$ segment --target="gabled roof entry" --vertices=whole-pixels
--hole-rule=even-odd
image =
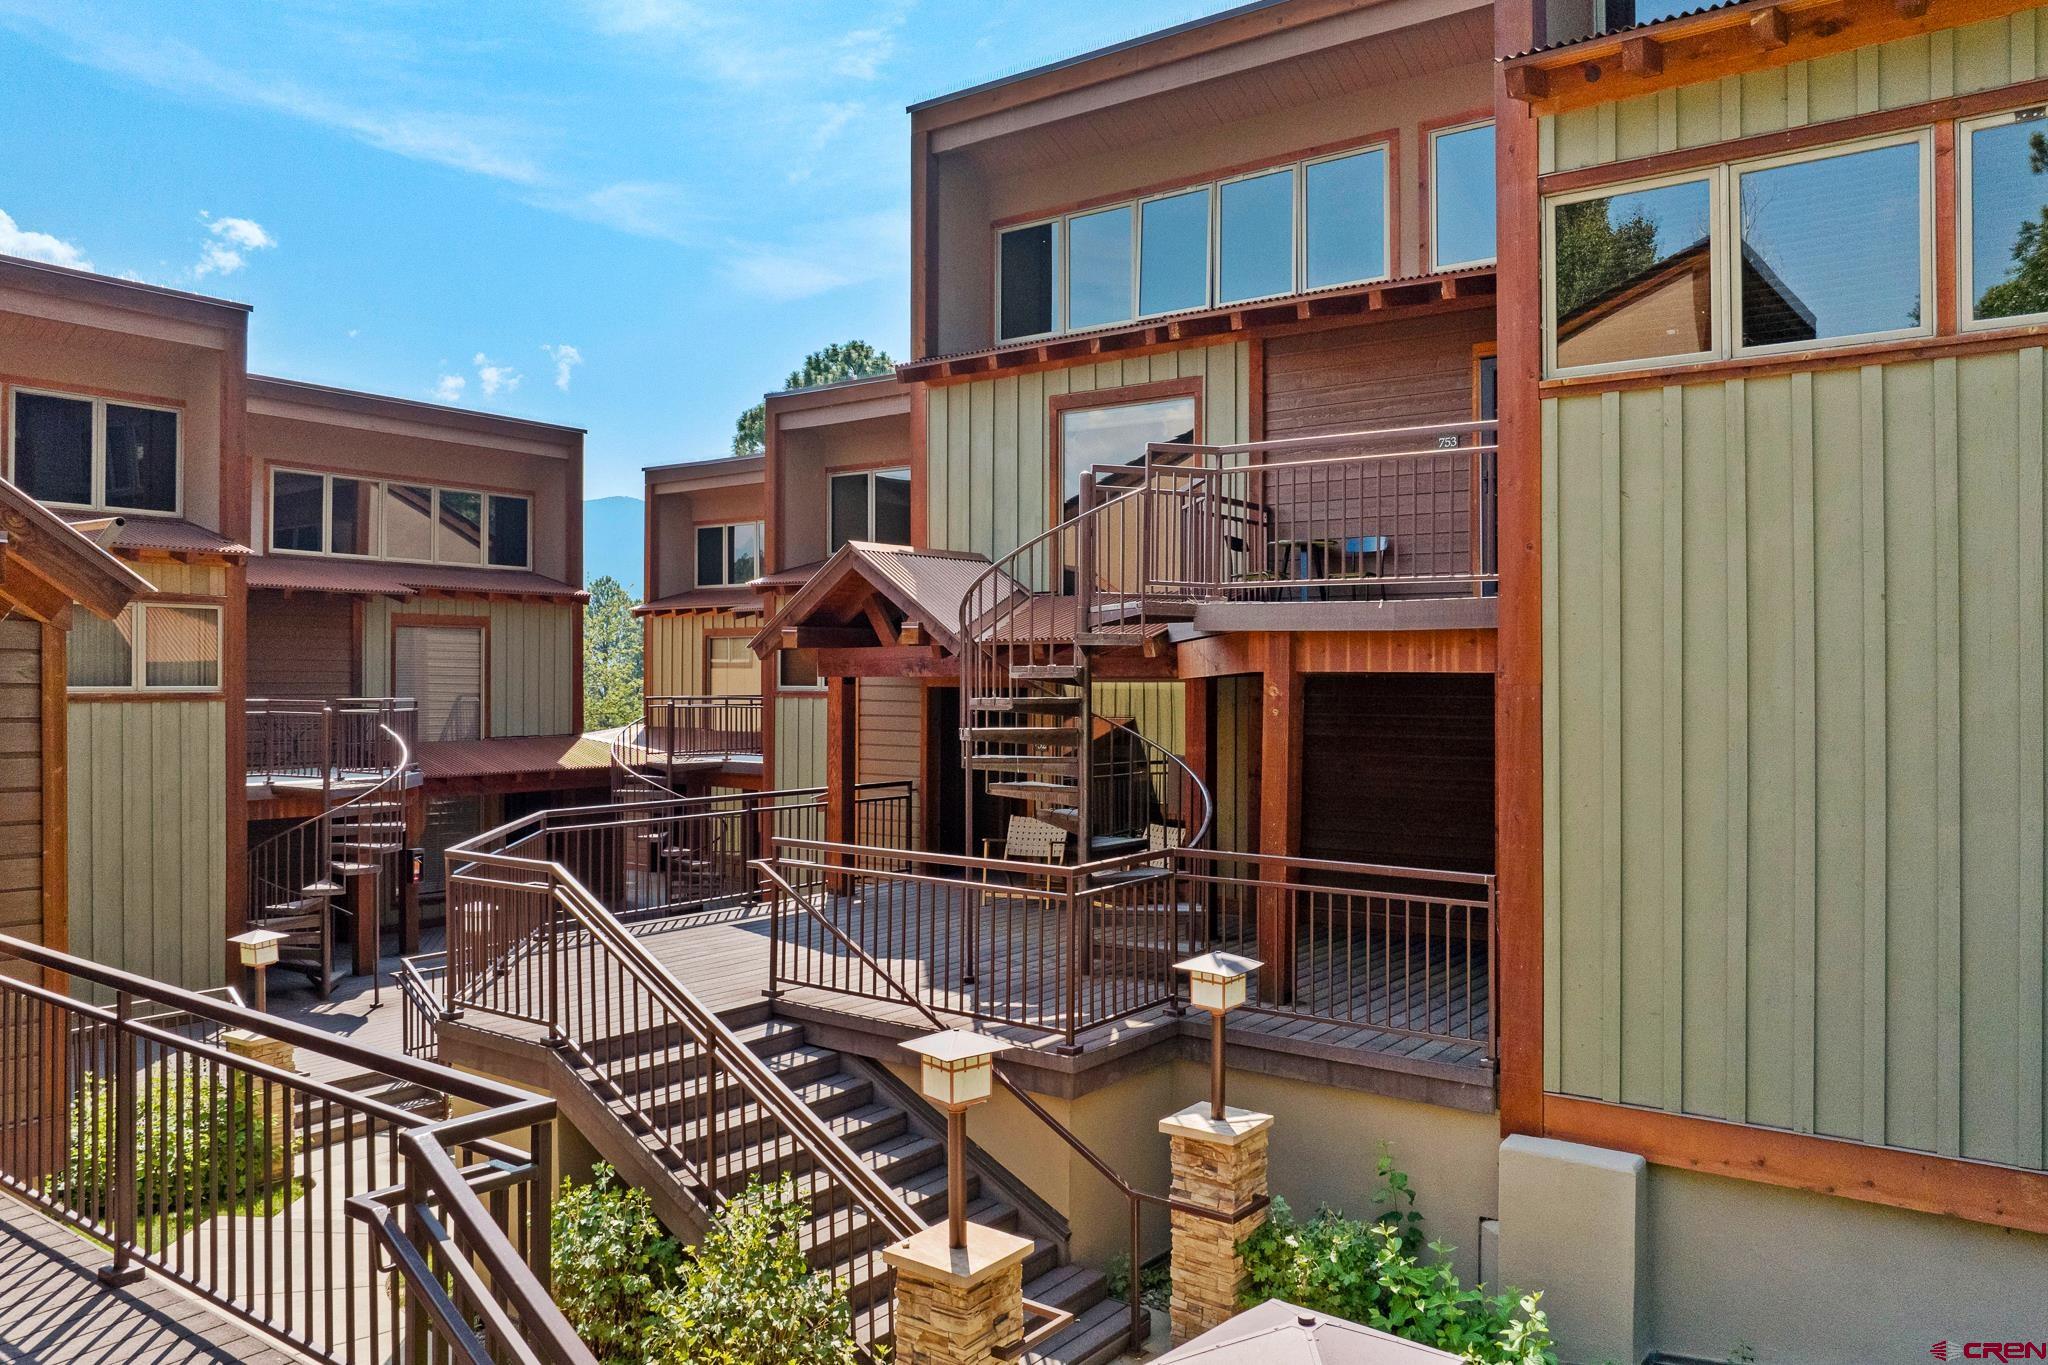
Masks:
[[[825,561],[752,640],[753,650],[763,656],[772,651],[784,630],[807,625],[843,626],[850,606],[857,620],[861,601],[871,593],[884,599],[909,623],[920,627],[928,640],[952,654],[959,653],[961,610],[970,588],[990,567],[990,560],[977,553],[934,550],[851,541]]]

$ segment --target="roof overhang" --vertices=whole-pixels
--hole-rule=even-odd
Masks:
[[[585,432],[578,428],[273,377],[251,375],[248,382],[248,410],[252,415],[351,428],[381,434],[464,444],[561,459],[580,458]]]
[[[778,649],[860,650],[914,648],[942,655],[957,653],[960,643],[959,611],[968,585],[988,569],[990,561],[978,554],[910,549],[855,541],[840,547],[774,614],[750,644],[763,657]]]
[[[759,614],[763,609],[760,596],[749,587],[696,589],[641,603],[633,608],[633,614],[641,616],[662,615],[687,615],[705,613]]]
[[[93,540],[88,538],[10,482],[0,481],[0,595],[39,620],[59,624],[67,623],[71,604],[79,604],[101,617],[111,619],[135,599],[155,592],[151,584]]]
[[[2040,0],[1972,0],[1965,12],[1935,7],[1927,0],[1742,0],[1698,12],[1541,47],[1503,60],[1507,93],[1547,116],[1671,88],[1708,82],[1736,71],[1751,73],[2033,9]]]

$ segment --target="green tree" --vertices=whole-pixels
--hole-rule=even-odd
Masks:
[[[566,1180],[551,1210],[550,1270],[553,1296],[584,1342],[606,1365],[640,1365],[646,1358],[646,1338],[653,1325],[655,1294],[672,1286],[682,1255],[680,1245],[658,1224],[649,1195],[617,1184],[611,1166],[598,1164],[589,1183],[578,1185]]]
[[[590,598],[585,608],[584,660],[585,724],[587,728],[607,728],[628,724],[642,715],[642,630],[632,613],[633,601],[614,577],[603,576],[590,586]]]
[[[859,1358],[850,1306],[841,1285],[831,1276],[810,1271],[800,1240],[809,1213],[786,1180],[769,1187],[756,1181],[724,1206],[707,1236],[683,1267],[676,1287],[655,1296],[656,1325],[648,1340],[648,1365],[854,1365]]]
[[[1656,225],[1639,210],[1618,224],[1609,221],[1609,201],[1592,199],[1559,207],[1556,220],[1556,246],[1557,314],[1560,319],[1568,318],[1581,306],[1649,270],[1658,261]]]
[[[800,367],[789,374],[785,389],[809,388],[851,379],[871,377],[888,373],[894,364],[888,354],[860,339],[842,343],[833,343],[807,356]],[[757,403],[738,417],[731,450],[734,456],[759,455],[765,450],[765,407]]]
[[[2043,206],[2037,219],[2021,224],[2014,240],[2011,265],[2004,280],[1980,291],[1975,312],[1979,318],[2014,317],[2048,310],[2048,205]],[[2029,139],[2030,171],[2037,176],[2048,172],[2048,136],[2036,131]]]

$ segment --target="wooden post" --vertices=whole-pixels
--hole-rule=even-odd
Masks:
[[[1256,650],[1262,662],[1260,852],[1281,858],[1299,854],[1303,729],[1301,676],[1296,670],[1292,634],[1274,632],[1261,635]],[[1295,988],[1295,922],[1288,892],[1273,886],[1259,892],[1258,933],[1261,998],[1269,1003],[1283,1004],[1293,1000]]]
[[[825,816],[826,840],[835,844],[857,843],[856,805],[857,767],[857,680],[847,676],[827,677],[827,734]],[[837,863],[846,861],[842,855],[834,854],[826,861]]]
[[[373,869],[368,871],[349,871],[345,881],[347,902],[354,922],[354,974],[367,976],[377,973],[381,955],[381,932],[382,906],[379,895],[381,876]]]
[[[1195,775],[1213,794],[1216,788],[1216,735],[1214,698],[1215,679],[1206,677],[1184,681],[1184,760]],[[1192,838],[1194,830],[1183,831],[1185,837]]]
[[[405,822],[405,842],[408,852],[400,864],[401,898],[401,951],[407,955],[417,954],[420,950],[421,935],[419,885],[413,877],[409,851],[415,848],[424,849],[426,807],[423,789],[406,794],[403,806]]]

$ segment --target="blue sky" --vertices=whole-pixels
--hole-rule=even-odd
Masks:
[[[640,465],[725,453],[734,417],[820,343],[863,336],[902,358],[907,330],[908,103],[1228,7],[1185,0],[781,3],[776,0],[187,0],[0,0],[0,122],[10,130],[0,189],[0,249],[252,302],[251,366],[261,372],[461,404],[589,428],[588,494],[638,493]]]

